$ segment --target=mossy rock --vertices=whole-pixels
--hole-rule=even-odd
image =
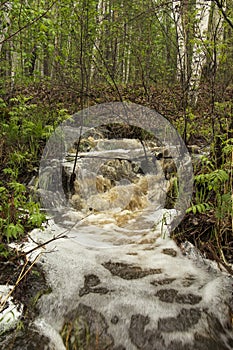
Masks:
[[[66,315],[64,324],[62,329],[61,334],[66,350],[92,350],[96,349],[107,350],[113,349],[114,341],[112,336],[108,332],[108,326],[106,321],[103,315],[90,307],[81,303],[80,302],[77,309],[73,311]]]

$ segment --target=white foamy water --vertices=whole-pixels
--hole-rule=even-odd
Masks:
[[[69,205],[67,210],[56,217],[56,222],[76,233],[76,239],[83,244],[100,245],[105,246],[139,243],[143,240],[157,238],[157,231],[167,233],[168,227],[175,215],[179,213],[174,209],[164,209],[167,193],[172,182],[166,179],[162,166],[162,160],[151,164],[150,168],[145,168],[145,154],[141,144],[138,140],[123,140],[96,140],[92,151],[80,153],[76,167],[76,179],[74,183],[74,191],[69,196]],[[64,170],[69,181],[73,169],[75,154],[69,153],[67,158],[63,162]],[[154,156],[148,148],[147,158]],[[128,149],[119,148],[120,146],[128,147]]]
[[[136,139],[111,140],[95,136],[103,131],[90,135],[90,124],[101,125],[105,115],[119,116],[117,123],[122,122],[121,109],[125,114],[125,105],[120,104],[120,110],[108,105],[102,109],[80,113],[87,120],[85,128],[80,128],[80,120],[63,125],[58,131],[63,131],[69,147],[65,147],[55,135],[45,151],[40,173],[41,194],[44,205],[52,216],[44,230],[35,230],[30,234],[33,241],[24,245],[27,250],[39,243],[45,242],[45,246],[37,251],[43,253],[40,262],[52,291],[39,299],[39,315],[33,325],[50,340],[49,350],[64,350],[69,345],[69,349],[100,350],[205,350],[231,350],[233,343],[230,315],[231,291],[232,279],[213,263],[196,254],[185,254],[169,236],[171,229],[182,218],[191,196],[192,168],[189,157],[175,131],[161,117],[154,121],[154,115],[147,109],[131,104],[127,108],[127,122],[131,117],[134,125],[141,127],[142,120],[146,130],[158,130],[160,140],[165,140],[165,146],[169,145],[167,156],[172,160],[156,156],[166,150],[153,141],[143,144]],[[75,154],[72,148],[82,131],[86,133],[75,169],[76,179],[71,187],[70,180],[74,167]],[[165,205],[172,197],[174,206]]]
[[[61,234],[65,236],[46,245],[46,252],[43,256],[42,265],[52,290],[51,294],[42,296],[40,303],[40,314],[35,323],[40,331],[51,339],[51,348],[65,350],[61,335],[65,323],[77,316],[77,324],[82,330],[83,321],[89,333],[89,343],[84,338],[84,349],[94,349],[97,335],[102,349],[125,349],[129,350],[144,349],[152,350],[209,349],[230,349],[233,339],[230,324],[229,314],[231,299],[231,277],[220,271],[215,264],[198,255],[193,259],[192,254],[186,255],[169,236],[171,221],[180,213],[175,209],[165,209],[164,205],[170,182],[165,178],[161,162],[155,170],[148,173],[134,172],[130,163],[123,158],[128,153],[116,148],[105,151],[103,147],[111,148],[111,142],[107,140],[96,144],[93,152],[81,153],[78,161],[74,191],[69,197],[70,206],[60,211],[55,220],[51,220],[45,231],[34,230],[31,235],[34,241],[45,242]],[[63,163],[69,178],[74,163],[65,161]],[[138,147],[138,141],[130,140],[129,149],[133,145]],[[80,342],[72,335],[75,346]]]
[[[208,316],[216,317],[227,333],[221,337],[226,350],[231,348],[227,344],[232,335],[228,329],[229,315],[228,305],[230,304],[232,279],[226,273],[220,272],[216,266],[202,258],[194,261],[185,256],[171,239],[158,230],[149,237],[149,233],[141,236],[141,242],[137,242],[137,231],[135,243],[111,246],[107,233],[112,229],[111,224],[106,231],[106,245],[103,249],[103,241],[93,237],[95,228],[97,237],[104,233],[102,227],[97,228],[90,225],[90,232],[84,227],[67,233],[60,227],[51,222],[50,226],[43,232],[36,230],[32,233],[33,240],[45,241],[62,232],[68,236],[46,245],[46,252],[43,256],[42,266],[46,273],[48,282],[52,288],[52,293],[41,298],[40,303],[40,315],[35,323],[40,325],[41,332],[50,337],[52,342],[56,344],[55,350],[63,350],[60,333],[67,316],[83,304],[101,314],[104,318],[115,345],[120,344],[131,350],[138,348],[129,333],[132,328],[132,318],[136,315],[143,315],[149,319],[149,329],[154,330],[158,328],[164,339],[165,347],[160,349],[171,349],[169,343],[179,341],[190,344],[190,349],[198,349],[195,344],[195,334],[208,334]],[[174,324],[168,332],[162,330],[168,320],[177,318],[177,323],[184,322],[184,330],[179,331]],[[97,287],[89,286],[85,286],[85,281],[91,275],[98,276],[99,282]],[[139,279],[136,271],[130,269],[134,267],[139,271],[145,271]],[[187,318],[180,319],[180,313],[184,313],[185,309],[188,313]],[[199,318],[197,323],[193,318],[192,314],[196,311]],[[116,325],[110,321],[116,316],[119,321]],[[180,300],[172,297],[174,292],[181,296]],[[110,264],[116,264],[116,271],[111,268]],[[122,263],[122,274],[118,268]],[[86,292],[81,291],[86,288]]]

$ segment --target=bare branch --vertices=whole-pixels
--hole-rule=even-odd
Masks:
[[[76,220],[74,224],[69,228],[60,233],[56,236],[52,236],[54,237],[50,239],[49,240],[37,245],[37,246],[26,252],[23,252],[22,255],[26,255],[30,254],[38,249],[43,247],[52,242],[62,238],[68,238],[67,233],[71,232],[72,229],[79,223],[80,223],[92,214],[91,212],[86,215],[86,216],[81,219]],[[36,242],[33,239],[31,240],[34,242]],[[31,238],[30,235],[29,237]]]
[[[224,10],[222,2],[221,2],[218,0],[214,0],[214,1],[222,14],[227,23],[229,24],[232,29],[233,29],[233,23],[230,18],[229,18]]]
[[[18,278],[13,287],[6,296],[3,300],[0,300],[0,312],[3,310],[9,298],[15,290],[16,288],[19,284],[24,278],[31,270],[36,263],[39,259],[42,253],[39,253],[35,258],[31,264],[27,269],[27,267],[29,263],[29,261],[27,258],[22,268]]]
[[[38,249],[43,247],[48,244],[59,239],[63,238],[67,238],[68,237],[64,234],[68,231],[67,230],[61,233],[56,236],[54,236],[49,240],[40,244],[39,244],[35,247],[28,251],[24,253],[23,254],[23,255],[27,255],[30,254]]]
[[[30,22],[29,22],[7,37],[0,41],[0,45],[4,43],[5,42],[9,41],[10,39],[18,34],[25,29],[31,26],[45,16],[51,9],[57,1],[58,0],[55,0],[42,14],[36,17]]]

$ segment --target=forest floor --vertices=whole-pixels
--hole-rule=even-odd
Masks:
[[[6,93],[3,99],[5,105],[0,105],[0,116],[3,123],[9,124],[11,128],[16,124],[17,131],[14,139],[14,130],[3,132],[3,137],[0,144],[0,165],[1,173],[0,180],[3,184],[9,181],[9,173],[4,174],[3,170],[9,162],[12,153],[18,148],[19,154],[24,152],[28,158],[25,162],[25,166],[20,169],[19,165],[17,181],[26,184],[31,180],[32,176],[37,174],[39,162],[46,140],[46,132],[37,131],[38,135],[33,134],[28,124],[24,126],[23,119],[27,119],[36,125],[40,119],[42,129],[49,126],[55,127],[66,118],[81,109],[81,106],[89,106],[107,102],[124,101],[131,102],[146,106],[158,112],[170,121],[186,141],[186,145],[195,145],[201,148],[208,147],[210,151],[208,156],[209,164],[199,162],[194,168],[194,175],[206,174],[211,171],[216,172],[220,169],[227,169],[230,177],[232,176],[232,155],[233,149],[231,140],[233,135],[233,118],[232,114],[233,104],[233,89],[215,88],[213,101],[213,93],[208,86],[204,86],[200,89],[198,102],[195,107],[189,107],[184,111],[183,92],[176,86],[164,88],[157,87],[131,86],[125,87],[119,86],[117,91],[109,87],[96,86],[84,95],[74,86],[48,84],[39,82],[27,87],[18,86],[11,92]],[[189,240],[196,246],[209,258],[233,264],[232,213],[232,202],[228,204],[227,213],[219,213],[225,217],[217,217],[214,208],[216,204],[214,197],[216,193],[210,190],[206,197],[201,199],[204,204],[207,200],[214,203],[210,210],[203,211],[199,210],[189,212],[174,233],[178,243],[185,240]],[[198,187],[194,182],[194,197],[198,197],[198,191],[206,191],[205,184],[198,183]],[[226,195],[226,186],[232,187],[232,178],[229,178],[228,183],[224,183],[216,189]],[[24,132],[29,134],[22,147],[18,139]],[[230,147],[228,156],[223,148],[224,143]],[[187,123],[186,134],[184,137],[184,117]],[[196,198],[192,198],[194,204],[201,204],[195,202]],[[25,159],[21,159],[18,163],[22,163]],[[227,205],[223,202],[217,205]],[[217,143],[219,137],[221,144]],[[37,143],[33,147],[32,142]]]

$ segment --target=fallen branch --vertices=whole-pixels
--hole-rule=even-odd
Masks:
[[[233,275],[233,269],[226,263],[219,258],[214,249],[214,248],[210,242],[207,242],[205,246],[207,247],[207,248],[211,253],[214,259],[217,263],[220,269],[220,265],[222,265],[225,270],[230,274]]]
[[[9,298],[15,290],[16,288],[19,284],[24,278],[31,270],[32,268],[38,260],[42,253],[39,253],[35,258],[28,269],[25,271],[26,268],[29,262],[29,260],[30,259],[26,258],[26,261],[23,266],[18,278],[13,287],[6,296],[0,303],[0,313],[3,311],[7,301],[8,301]]]
[[[89,216],[93,213],[91,212],[84,217],[85,218],[79,219],[73,224],[71,228],[67,229],[56,236],[52,236],[54,237],[43,243],[37,245],[37,246],[26,252],[24,252],[20,255],[26,255],[30,254],[40,248],[42,248],[48,244],[59,239],[64,238],[68,238],[67,233],[71,232],[71,231],[76,225],[84,220]],[[30,236],[29,234],[29,236],[35,244],[36,243]]]
[[[46,245],[52,242],[62,238],[68,238],[67,235],[66,235],[63,233],[67,231],[65,231],[59,234],[60,235],[54,236],[49,240],[43,243],[37,245],[37,246],[26,252],[23,252],[22,255],[26,255],[30,254],[40,248],[42,248]]]

